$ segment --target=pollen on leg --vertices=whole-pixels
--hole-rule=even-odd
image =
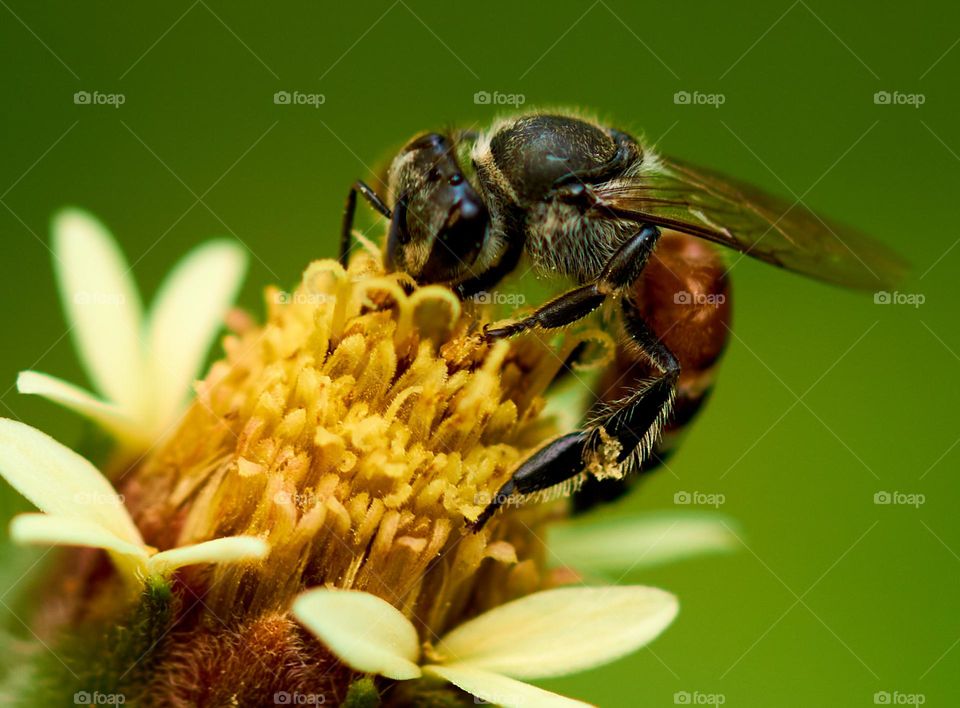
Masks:
[[[609,434],[603,426],[597,426],[597,440],[586,463],[585,472],[598,480],[613,479],[622,479],[626,473],[625,465],[620,461],[623,450],[623,446],[621,442]]]

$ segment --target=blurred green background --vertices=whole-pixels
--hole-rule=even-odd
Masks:
[[[474,103],[476,91],[523,95],[526,105],[585,106],[658,144],[662,150],[733,174],[850,223],[897,247],[915,267],[900,292],[924,295],[923,305],[875,304],[872,297],[823,286],[745,259],[734,268],[735,333],[712,401],[671,464],[624,504],[633,509],[673,509],[676,492],[723,494],[722,512],[741,521],[745,546],[738,554],[688,561],[629,578],[670,589],[682,599],[680,619],[650,649],[590,673],[543,683],[552,689],[606,706],[697,704],[866,706],[885,699],[947,705],[960,700],[960,523],[957,516],[959,336],[956,303],[960,139],[958,91],[960,8],[952,3],[779,1],[762,3],[510,2],[492,0],[476,5],[406,0],[253,4],[201,0],[131,7],[119,3],[2,1],[0,9],[0,58],[4,103],[0,118],[0,221],[3,348],[0,352],[1,413],[41,427],[70,445],[83,433],[77,417],[14,391],[15,372],[29,367],[83,382],[58,303],[50,264],[48,220],[58,206],[77,204],[100,216],[120,240],[146,296],[187,248],[212,235],[233,236],[250,248],[252,267],[240,302],[259,313],[264,284],[292,284],[310,259],[333,254],[345,189],[416,130],[453,124],[483,124],[504,107]],[[14,596],[25,557],[4,549],[3,605]],[[75,104],[77,91],[123,95],[123,106]],[[323,105],[277,105],[277,91],[324,95]],[[923,505],[875,504],[877,492],[923,494]],[[677,91],[722,96],[722,105],[676,103]],[[24,507],[5,488],[4,515]],[[912,95],[924,97],[922,106],[896,102]],[[879,90],[895,96],[889,103],[874,102]]]

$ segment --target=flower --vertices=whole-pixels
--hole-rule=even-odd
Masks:
[[[105,227],[89,214],[74,208],[57,213],[52,225],[54,263],[61,299],[79,356],[99,396],[57,378],[33,371],[22,371],[17,382],[20,393],[41,395],[89,418],[118,439],[127,448],[144,449],[168,433],[182,411],[192,383],[236,293],[246,268],[246,252],[231,241],[219,240],[207,242],[186,255],[163,282],[148,314],[144,315],[140,297],[123,254]]]
[[[489,345],[473,335],[478,321],[446,287],[428,286],[405,290],[404,275],[384,275],[377,259],[355,258],[348,272],[333,260],[312,263],[295,292],[268,291],[266,325],[225,338],[226,357],[213,365],[176,434],[127,475],[125,491],[148,542],[162,545],[236,534],[263,536],[273,550],[263,566],[215,569],[206,603],[214,612],[229,611],[238,587],[257,587],[252,607],[286,612],[293,597],[304,588],[327,584],[368,591],[417,612],[432,632],[448,626],[472,601],[476,573],[483,567],[491,590],[482,601],[495,605],[498,584],[507,599],[541,588],[539,528],[561,509],[550,503],[500,515],[476,535],[466,525],[478,516],[518,462],[557,431],[543,416],[543,392],[563,364],[535,336]],[[580,341],[575,335],[564,346],[570,349]]]
[[[565,700],[521,681],[588,668],[631,651],[656,636],[674,617],[677,601],[666,592],[644,587],[557,588],[577,576],[548,565],[562,544],[545,544],[552,523],[566,515],[566,500],[543,495],[508,503],[476,533],[471,526],[520,461],[563,431],[548,410],[545,393],[572,352],[587,340],[602,351],[613,345],[609,336],[570,330],[547,342],[534,333],[491,344],[476,336],[489,312],[482,304],[461,302],[448,287],[418,286],[403,274],[384,274],[380,258],[360,253],[346,270],[333,260],[312,263],[293,293],[268,288],[266,322],[242,328],[224,339],[225,354],[196,386],[196,397],[171,433],[134,463],[114,459],[105,470],[116,490],[89,463],[24,425],[0,421],[0,471],[46,514],[16,518],[13,529],[19,541],[85,544],[105,549],[126,580],[164,573],[160,593],[149,582],[137,607],[115,610],[106,562],[73,562],[39,605],[39,623],[59,636],[79,636],[72,645],[57,644],[59,688],[94,675],[98,686],[146,705],[265,705],[279,693],[323,696],[323,702],[339,703],[364,684],[398,698],[406,690],[415,705],[423,701],[421,674],[456,699],[451,683],[490,701]],[[660,527],[637,553],[654,557],[659,544],[671,542]],[[377,616],[390,631],[363,635],[368,618]],[[610,463],[601,450],[590,469],[605,469]],[[77,494],[99,503],[77,507]],[[207,563],[171,572],[185,561]],[[111,650],[112,637],[126,638]]]
[[[11,539],[22,544],[82,546],[105,549],[130,587],[137,588],[148,578],[169,575],[182,566],[203,563],[228,563],[260,559],[270,550],[262,539],[249,536],[227,537],[159,552],[146,544],[120,498],[105,477],[85,459],[40,431],[17,421],[0,418],[0,475],[44,513],[24,513],[13,518],[10,528]]]
[[[425,674],[445,680],[480,699],[506,706],[581,706],[586,705],[517,680],[554,677],[601,665],[631,652],[652,641],[671,623],[678,611],[677,598],[662,590],[641,586],[589,588],[569,587],[537,592],[499,606],[459,625],[421,652],[417,629],[402,613],[381,598],[361,592],[315,588],[301,595],[293,604],[292,613],[346,663],[357,670],[399,680],[415,679]]]

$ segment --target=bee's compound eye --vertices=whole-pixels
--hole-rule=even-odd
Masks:
[[[440,171],[434,166],[428,173],[426,178],[428,182],[435,182],[439,180],[441,176]]]

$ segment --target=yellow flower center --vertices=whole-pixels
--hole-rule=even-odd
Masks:
[[[468,312],[451,290],[438,286],[417,287],[401,275],[384,275],[378,260],[366,255],[354,258],[348,271],[329,260],[310,265],[299,287],[290,294],[268,289],[268,321],[226,339],[226,355],[198,386],[196,401],[171,439],[128,476],[126,499],[148,543],[164,548],[235,534],[259,535],[271,543],[271,555],[260,565],[203,567],[191,570],[205,586],[204,604],[217,614],[247,616],[284,609],[302,588],[322,585],[363,590],[379,595],[415,620],[427,641],[461,617],[544,585],[538,527],[557,507],[542,504],[500,513],[476,535],[469,527],[518,463],[558,430],[543,413],[544,392],[580,339],[571,337],[556,351],[534,334],[488,346],[477,336],[481,311]]]

